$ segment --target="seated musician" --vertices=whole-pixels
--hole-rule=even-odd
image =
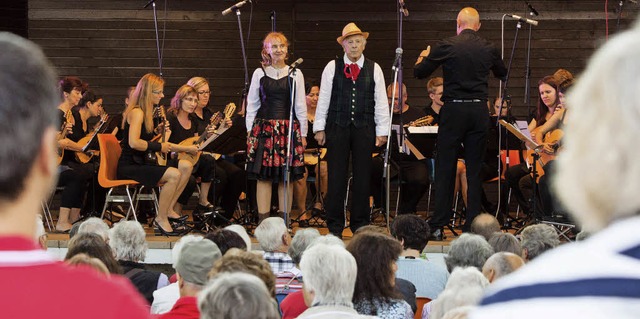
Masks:
[[[398,214],[410,214],[416,212],[418,203],[427,190],[429,183],[427,164],[425,160],[419,160],[413,152],[403,153],[398,152],[398,145],[394,144],[397,139],[391,138],[392,143],[390,149],[391,159],[394,164],[390,163],[391,167],[397,166],[402,181],[400,206],[398,208]],[[431,124],[432,117],[427,118],[425,113],[421,109],[410,107],[406,102],[408,97],[406,87],[403,83],[402,88],[402,110],[398,101],[399,89],[396,89],[395,95],[392,99],[393,83],[387,87],[387,93],[390,104],[393,100],[394,113],[392,124],[401,126],[410,125],[417,120],[421,120],[426,121],[426,124]],[[373,159],[373,166],[371,184],[371,189],[374,200],[374,207],[383,207],[383,192],[382,181],[384,161],[383,156],[378,156]]]
[[[565,94],[570,88],[574,82],[573,78],[569,78],[560,83],[558,90],[558,94],[561,108],[543,125],[539,127],[534,135],[534,141],[543,146],[542,152],[552,155],[559,151],[560,141],[554,142],[544,141],[543,137],[553,130],[560,129],[564,123],[567,110],[565,102]],[[551,160],[544,165],[544,175],[540,176],[538,182],[538,186],[540,202],[540,207],[545,216],[550,216],[561,210],[553,192],[550,189],[550,179],[555,173],[555,160]]]
[[[121,143],[122,151],[118,164],[117,177],[121,179],[132,179],[148,187],[156,187],[160,182],[162,186],[159,196],[158,214],[154,221],[155,233],[170,236],[179,236],[190,230],[182,224],[181,216],[173,209],[185,185],[182,171],[173,167],[161,166],[156,163],[152,163],[146,160],[151,152],[160,152],[166,154],[172,151],[197,153],[197,146],[184,146],[168,142],[155,142],[155,133],[153,119],[154,108],[164,96],[164,80],[156,75],[149,73],[141,78],[132,94],[124,114],[124,138]],[[160,127],[165,131],[168,126],[164,121]],[[185,177],[190,177],[190,171]]]
[[[74,223],[80,219],[80,213],[87,188],[88,183],[91,179],[93,174],[93,170],[82,165],[75,160],[74,155],[74,151],[79,151],[83,147],[74,142],[85,136],[82,130],[82,124],[79,120],[80,116],[77,110],[72,110],[81,100],[83,91],[87,88],[86,83],[76,77],[65,77],[59,83],[59,87],[62,95],[63,101],[58,107],[60,122],[62,125],[61,130],[58,135],[60,173],[58,181],[58,186],[63,186],[61,201],[58,220],[55,231],[68,233]]]
[[[222,208],[219,212],[227,219],[232,219],[240,194],[246,190],[246,182],[247,178],[246,171],[224,158],[227,154],[215,160],[214,170],[215,170],[213,183],[208,195],[208,201],[215,204],[219,202]],[[204,130],[209,123],[213,114],[208,105],[212,92],[207,79],[200,77],[193,77],[186,83],[195,89],[198,95],[198,102],[195,111],[191,116],[194,121],[198,123],[198,134],[202,135]],[[210,145],[203,149],[208,152],[214,153],[217,151]],[[243,136],[246,136],[246,132],[241,129]],[[247,147],[243,143],[242,148]],[[232,125],[228,121],[227,125]]]
[[[323,203],[323,197],[327,191],[328,175],[327,164],[323,157],[320,147],[315,140],[313,132],[309,130],[307,136],[307,148],[304,155],[306,168],[306,172],[303,178],[293,182],[293,188],[294,202],[302,215],[299,219],[300,226],[309,225],[306,221],[310,216],[306,214],[307,178],[309,175],[316,176],[316,192],[320,192],[316,197],[311,210],[314,217],[322,214],[324,210]],[[306,101],[307,109],[307,118],[309,123],[308,127],[312,127],[315,118],[315,114],[319,95],[320,85],[319,81],[312,79],[308,79],[305,84]]]
[[[196,90],[192,87],[188,85],[182,85],[177,91],[171,102],[171,107],[168,112],[167,117],[171,132],[169,142],[178,144],[199,135],[197,134],[201,131],[205,129],[199,130],[197,121],[193,121],[191,115],[194,111],[198,102],[198,95]],[[197,206],[193,213],[193,217],[194,221],[201,220],[204,212],[213,210],[213,206],[208,201],[208,195],[213,177],[213,171],[214,161],[213,157],[207,154],[201,154],[197,159],[192,156],[179,158],[179,155],[175,153],[171,155],[170,165],[179,169],[185,175],[185,184],[191,174],[201,179],[199,201]],[[174,208],[176,212],[180,212],[182,207],[194,192],[183,191]],[[214,128],[212,127],[207,133],[211,134]]]
[[[507,195],[510,188],[512,195],[526,214],[531,215],[531,209],[530,200],[532,197],[533,184],[534,180],[530,174],[531,160],[526,158],[527,161],[509,168],[505,173],[506,182],[502,193]],[[535,137],[534,131],[537,127],[545,124],[553,115],[558,110],[563,106],[558,107],[560,103],[557,91],[558,86],[557,81],[553,76],[546,76],[538,82],[539,94],[540,94],[535,118],[529,124],[529,131],[532,132],[532,136]],[[501,203],[502,207],[501,211],[506,211],[506,196],[502,196]]]

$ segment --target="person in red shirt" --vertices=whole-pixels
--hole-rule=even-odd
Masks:
[[[35,218],[41,208],[41,202],[47,199],[56,183],[57,176],[56,141],[59,124],[55,115],[60,98],[55,86],[57,75],[40,48],[30,41],[7,32],[0,32],[0,90],[0,139],[3,149],[0,155],[2,166],[0,170],[0,277],[4,279],[0,293],[0,306],[3,318],[63,318],[67,319],[86,318],[98,319],[117,318],[148,318],[148,311],[142,298],[125,279],[114,276],[108,279],[89,269],[70,267],[48,255],[34,240],[36,231]]]

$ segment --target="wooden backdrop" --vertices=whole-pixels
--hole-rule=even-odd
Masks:
[[[147,0],[28,0],[28,15],[28,37],[43,47],[61,75],[77,75],[105,96],[105,104],[109,112],[121,111],[127,86],[135,85],[138,79],[147,72],[159,72],[152,8],[142,9]],[[253,4],[242,7],[240,18],[247,46],[249,77],[259,64],[261,40],[272,27],[272,12],[275,12],[276,29],[283,32],[290,40],[291,62],[300,57],[305,58],[301,68],[305,76],[319,78],[324,64],[342,52],[336,40],[345,24],[353,20],[362,30],[370,32],[365,55],[381,64],[388,82],[392,77],[391,65],[398,42],[398,27],[395,0],[254,0]],[[193,76],[204,76],[212,82],[212,108],[217,109],[230,101],[239,102],[244,82],[244,74],[236,14],[223,16],[220,12],[237,1],[227,0],[157,0],[157,12],[163,56],[163,75],[167,81],[164,104],[168,104],[175,90]],[[527,106],[537,103],[537,80],[561,67],[579,74],[594,50],[604,40],[607,17],[610,34],[615,34],[618,2],[612,0],[605,9],[605,1],[577,0],[530,0],[540,15],[534,18],[541,23],[531,29],[531,98],[528,104],[524,102],[526,46],[530,26],[522,25],[511,69],[510,91],[515,105],[514,115],[527,115]],[[466,1],[405,0],[410,14],[403,22],[404,71],[411,106],[426,106],[429,102],[425,87],[426,82],[412,78],[412,67],[419,52],[439,39],[455,34],[455,17],[462,7],[472,4],[480,11],[482,23],[481,34],[501,46],[501,20],[503,13],[526,15],[526,1],[484,0],[473,3]],[[509,58],[517,23],[507,18],[504,22],[505,62]],[[625,0],[619,29],[627,29],[639,11],[637,6]],[[497,81],[491,81],[492,92],[497,92]]]

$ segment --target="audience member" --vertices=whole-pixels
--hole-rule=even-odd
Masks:
[[[100,259],[92,257],[88,255],[83,253],[79,253],[70,258],[71,259],[66,260],[66,264],[72,266],[83,266],[91,268],[95,270],[99,273],[109,277],[110,273],[107,267]]]
[[[506,233],[498,232],[499,233],[494,233],[488,242],[493,248],[495,253],[502,252],[508,252],[513,253],[519,256],[522,256],[522,247],[520,242],[514,235],[510,233]]]
[[[214,264],[214,267],[209,274],[209,278],[213,278],[217,274],[225,272],[242,272],[254,275],[262,280],[267,288],[270,294],[275,300],[276,292],[275,288],[276,278],[271,269],[270,264],[260,256],[254,253],[244,251],[237,249],[230,249],[223,257]]]
[[[477,234],[482,236],[488,241],[493,234],[500,231],[500,224],[494,215],[483,213],[477,216],[472,222],[470,228],[471,233]]]
[[[482,297],[484,289],[490,283],[476,267],[456,267],[453,271],[445,288],[438,298],[427,304],[423,310],[422,318],[435,319],[440,319],[451,310],[464,306],[472,306],[478,304]]]
[[[180,293],[177,278],[176,281],[153,292],[153,301],[151,305],[151,314],[162,314],[171,310],[175,303],[180,297]],[[203,237],[198,235],[186,235],[181,237],[174,245],[171,251],[172,261],[172,266],[175,270],[180,259],[182,247],[187,243],[199,241],[203,240]]]
[[[65,260],[69,260],[74,256],[78,254],[85,254],[90,257],[99,259],[107,268],[110,274],[122,274],[122,270],[114,256],[111,247],[106,243],[104,241],[102,237],[96,234],[90,233],[86,233],[82,234],[78,234],[68,242],[68,247]]]
[[[0,139],[2,143],[0,178],[0,277],[4,279],[0,295],[0,306],[3,318],[53,318],[77,319],[89,317],[93,319],[148,318],[148,312],[144,306],[144,302],[127,281],[115,277],[107,279],[91,271],[72,267],[56,261],[35,243],[36,229],[34,221],[41,210],[41,203],[48,198],[57,178],[56,133],[60,127],[56,120],[56,106],[61,101],[55,86],[57,75],[39,47],[30,41],[8,32],[1,32],[0,38]],[[104,305],[107,299],[117,307]]]
[[[162,273],[145,269],[145,265],[140,262],[144,261],[148,247],[145,238],[146,234],[139,222],[123,220],[115,224],[111,230],[109,244],[112,248],[124,274],[147,300],[150,306],[153,302],[153,292],[169,284],[168,277]]]
[[[198,298],[198,307],[200,311],[202,319],[217,319],[221,318],[230,319],[280,319],[276,303],[270,296],[264,282],[252,274],[232,272],[233,273],[222,273],[213,278],[209,285],[202,291]]]
[[[611,38],[595,53],[567,97],[568,109],[573,106],[576,111],[569,112],[564,126],[563,151],[557,158],[557,172],[553,182],[557,194],[563,205],[581,227],[594,234],[583,242],[566,244],[547,252],[523,268],[492,286],[472,318],[506,318],[637,318],[640,313],[640,231],[640,195],[640,164],[638,160],[637,138],[640,134],[640,95],[639,85],[640,63],[637,53],[640,49],[640,23],[636,22],[630,29]]]
[[[297,318],[323,318],[327,319],[344,318],[373,318],[369,316],[359,315],[353,307],[352,301],[358,268],[354,257],[343,247],[315,242],[303,255],[300,264],[301,270],[306,273],[303,291],[305,304],[309,307]]]
[[[446,265],[449,272],[452,272],[455,267],[467,267],[471,266],[475,267],[480,271],[488,258],[494,253],[493,249],[483,237],[479,235],[467,233],[465,233],[451,242],[448,254],[445,258]]]
[[[508,252],[498,252],[491,256],[485,263],[482,269],[482,273],[488,280],[491,283],[498,279],[511,273],[515,271],[519,268],[524,265],[524,260],[518,255]]]
[[[279,217],[270,217],[264,219],[255,229],[255,236],[259,242],[260,246],[264,252],[263,257],[270,265],[274,274],[290,271],[295,266],[291,258],[287,253],[291,241],[291,237],[283,219]]]
[[[431,299],[435,299],[445,287],[449,274],[446,269],[434,263],[427,260],[421,254],[428,242],[430,231],[427,222],[421,218],[415,215],[400,215],[396,217],[391,225],[391,235],[402,243],[404,249],[397,261],[397,268],[396,277],[404,279],[409,281],[416,286],[416,297],[425,297]]]
[[[252,243],[251,239],[246,230],[243,226],[237,224],[233,224],[225,227],[223,228],[225,229],[233,231],[240,235],[243,240],[245,241],[246,245],[246,250],[248,251],[252,251]]]
[[[180,293],[180,297],[176,302],[170,311],[160,316],[159,319],[169,319],[173,318],[180,319],[196,319],[200,318],[197,303],[197,296],[203,289],[207,281],[207,277],[212,268],[215,261],[221,258],[221,251],[213,241],[204,240],[188,242],[184,244],[180,251],[180,257],[175,267],[178,279],[178,284]]]
[[[375,315],[384,318],[395,319],[393,318],[406,319],[413,318],[413,313],[409,304],[404,300],[402,295],[396,288],[395,272],[397,268],[396,261],[402,252],[402,244],[388,235],[372,232],[363,232],[354,236],[346,248],[355,258],[358,269],[353,301],[354,307],[360,314]]]
[[[208,233],[205,238],[215,243],[218,247],[223,255],[231,248],[236,248],[247,251],[246,243],[239,234],[233,231],[226,229],[217,229],[212,232]]]
[[[84,233],[94,233],[102,237],[107,244],[109,241],[109,226],[102,219],[95,217],[91,217],[81,223],[77,231],[77,234]]]
[[[277,280],[277,293],[286,292],[288,293],[280,303],[280,307],[282,315],[282,319],[291,319],[296,318],[307,309],[307,307],[304,302],[303,291],[292,289],[293,284],[299,285],[298,278],[303,274],[297,270],[298,273],[292,277],[284,278],[279,277]],[[321,236],[317,229],[313,228],[309,228],[305,229],[299,229],[294,236],[290,245],[288,252],[296,266],[296,270],[300,269],[300,261],[303,254],[310,245]],[[282,288],[279,287],[282,281]]]
[[[527,263],[543,253],[558,246],[560,243],[556,229],[552,226],[545,224],[538,224],[525,227],[521,234],[522,257]]]

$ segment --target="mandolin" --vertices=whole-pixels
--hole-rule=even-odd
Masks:
[[[408,126],[416,127],[427,126],[431,126],[434,120],[433,116],[429,115],[426,116],[422,117],[421,117],[413,121],[409,122],[410,123],[403,126],[406,127],[410,127]]]
[[[73,115],[71,109],[70,109],[65,112],[65,117],[63,123],[62,122],[60,133],[58,137],[58,141],[65,139],[68,133],[68,131],[66,128],[67,123],[73,123]],[[58,165],[60,165],[64,156],[64,148],[60,147],[58,147],[58,157],[57,161]]]
[[[164,105],[159,105],[156,110],[160,124],[161,132],[155,139],[159,139],[161,143],[165,143],[168,139],[171,132],[167,133],[165,124],[166,122],[166,114]],[[155,153],[157,164],[160,166],[166,166],[168,155],[159,151]]]
[[[82,151],[75,152],[75,156],[77,161],[81,163],[88,163],[94,156],[99,154],[99,151],[95,150],[89,150],[88,148],[91,143],[95,137],[100,131],[106,122],[108,118],[108,114],[106,113],[102,115],[102,116],[99,122],[96,124],[91,132],[77,142],[80,145],[85,145],[82,147]]]
[[[229,128],[226,124],[226,121],[232,117],[236,109],[236,105],[233,103],[228,103],[223,111],[224,119],[220,113],[221,112],[216,112],[212,117],[209,124],[205,130],[203,135],[199,137],[195,136],[187,139],[178,144],[189,146],[194,145],[198,145],[198,152],[191,154],[185,152],[181,152],[177,155],[179,160],[187,160],[194,164],[198,161],[203,149],[207,147],[212,142]],[[206,136],[209,129],[218,126],[212,135],[206,138]],[[217,160],[221,155],[212,153],[210,154]]]

